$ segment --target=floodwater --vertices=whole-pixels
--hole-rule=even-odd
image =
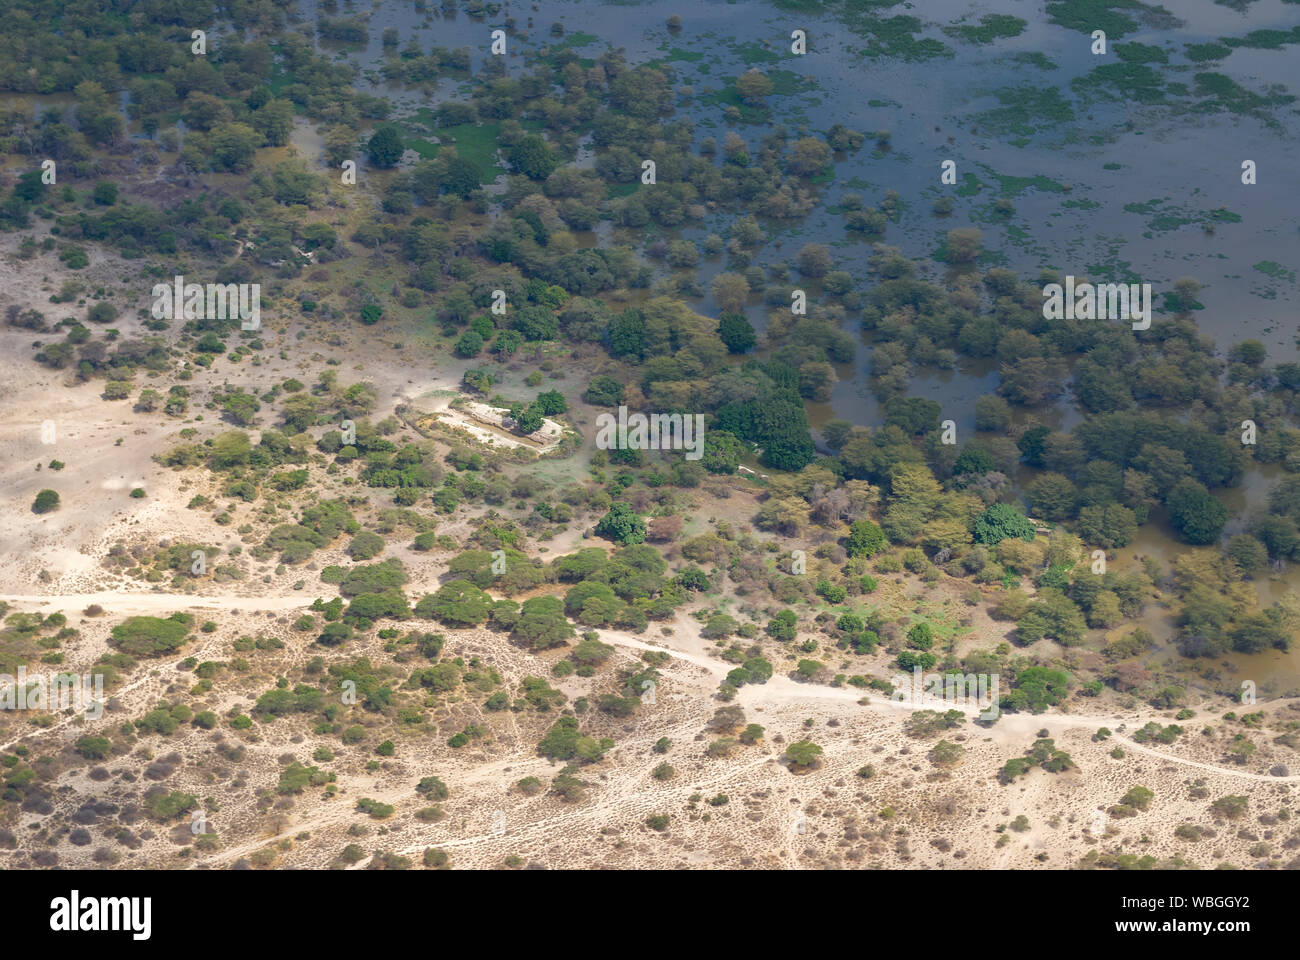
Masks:
[[[1195,276],[1203,285],[1196,322],[1222,348],[1251,336],[1268,345],[1270,363],[1297,357],[1296,274],[1300,260],[1293,173],[1298,118],[1295,104],[1217,111],[1206,97],[1192,95],[1198,72],[1222,73],[1253,94],[1289,93],[1296,80],[1294,50],[1237,48],[1217,62],[1192,63],[1184,46],[1300,25],[1300,4],[1257,0],[1241,11],[1199,0],[1164,0],[1179,24],[1141,24],[1121,41],[1147,44],[1168,62],[1151,62],[1169,103],[1140,104],[1083,93],[1072,84],[1102,64],[1120,64],[1112,36],[1106,56],[1094,56],[1088,35],[1049,23],[1041,6],[1016,2],[1008,11],[1028,22],[1021,35],[991,44],[968,43],[944,32],[943,26],[974,25],[990,8],[970,0],[938,0],[877,10],[880,16],[915,15],[927,24],[918,37],[942,42],[951,56],[907,59],[866,55],[870,41],[830,15],[785,11],[767,2],[649,0],[645,2],[505,2],[497,14],[480,18],[433,3],[320,3],[322,16],[365,18],[370,36],[365,46],[319,42],[318,49],[363,71],[360,87],[395,100],[398,119],[445,100],[465,98],[464,77],[446,76],[418,91],[382,81],[376,69],[414,39],[421,49],[469,47],[476,73],[489,57],[492,30],[508,28],[506,71],[517,76],[540,47],[563,42],[585,59],[621,47],[632,64],[666,59],[694,96],[679,99],[678,117],[690,115],[698,142],[734,131],[753,146],[779,122],[794,136],[840,123],[868,135],[862,150],[836,159],[834,180],[820,187],[818,207],[802,221],[762,222],[770,241],[753,259],[760,267],[790,261],[805,242],[827,242],[837,263],[868,289],[871,243],[846,232],[837,206],[846,193],[860,194],[866,206],[879,207],[887,190],[898,191],[900,212],[879,240],[914,258],[931,258],[949,229],[975,225],[983,231],[982,267],[1004,265],[1031,279],[1044,267],[1091,279],[1152,283],[1156,303],[1180,276]],[[918,369],[911,394],[935,399],[962,439],[972,436],[974,401],[997,388],[997,369],[987,362],[962,361],[955,370]],[[835,417],[874,426],[882,414],[866,380],[873,343],[850,316],[845,327],[860,338],[855,361],[835,366],[838,379],[828,403],[808,405],[814,428]],[[716,94],[752,64],[779,80],[770,122],[727,124]],[[1185,548],[1154,520],[1114,562],[1152,555],[1165,564]],[[1300,686],[1300,644],[1295,652],[1236,659],[1233,666]],[[1261,506],[1276,467],[1251,470],[1241,488],[1220,493],[1233,511]],[[602,224],[577,243],[644,242],[662,236],[657,230],[630,232]],[[321,135],[299,121],[292,144],[305,157],[320,163]],[[1300,575],[1289,571],[1257,584],[1266,603],[1300,585]],[[695,241],[727,230],[731,214],[713,216],[679,233]],[[1080,418],[1066,395],[1056,407],[1036,414],[1066,430]],[[705,291],[725,260],[705,257],[695,275],[696,288]],[[753,296],[746,312],[761,332],[770,309]],[[921,263],[920,275],[943,283],[948,267],[933,260]],[[801,57],[789,53],[794,28],[807,31],[809,52]],[[958,185],[940,183],[943,160],[956,162]],[[718,308],[707,294],[691,301],[696,310],[716,317]],[[937,216],[931,206],[941,196],[954,200],[952,215]],[[1256,164],[1257,184],[1240,182],[1245,159]],[[1162,638],[1173,632],[1158,612],[1147,615]],[[875,131],[890,131],[889,149],[876,149]],[[24,99],[65,108],[70,97]],[[381,44],[387,27],[399,34],[396,47]],[[315,20],[318,4],[303,2],[304,20]],[[1039,95],[1051,88],[1059,92],[1058,109]],[[1010,214],[993,210],[999,196],[1012,201]],[[665,27],[672,13],[684,17],[679,32]]]
[[[322,44],[368,73],[415,38],[423,49],[469,47],[477,70],[488,55],[491,31],[515,18],[515,33],[508,37],[507,71],[518,74],[530,53],[550,43],[567,43],[583,58],[593,58],[609,46],[624,48],[632,63],[666,58],[677,72],[676,85],[692,86],[696,103],[680,102],[695,122],[699,141],[734,130],[754,145],[771,124],[726,125],[707,95],[752,64],[793,74],[792,91],[770,97],[774,118],[794,134],[803,126],[822,131],[837,121],[869,135],[863,150],[840,160],[813,216],[798,222],[765,224],[773,241],[756,260],[761,264],[790,258],[805,241],[830,239],[838,266],[865,280],[870,243],[850,238],[833,207],[845,193],[858,193],[873,207],[889,188],[900,193],[905,209],[881,239],[916,258],[930,255],[950,228],[975,224],[984,231],[985,265],[1005,264],[1031,278],[1045,265],[1069,274],[1151,282],[1157,298],[1184,274],[1203,281],[1199,327],[1225,346],[1249,335],[1264,340],[1274,361],[1296,355],[1295,268],[1300,262],[1300,240],[1289,181],[1296,114],[1294,105],[1271,108],[1260,117],[1104,102],[1079,102],[1065,121],[1017,118],[1033,130],[1024,136],[980,118],[999,103],[994,90],[1057,88],[1067,102],[1075,97],[1069,82],[1102,63],[1119,63],[1115,53],[1093,57],[1088,36],[1047,23],[1041,12],[1017,3],[1014,13],[1029,21],[1022,35],[993,45],[966,43],[942,33],[942,25],[976,22],[985,9],[966,0],[937,0],[921,8],[891,7],[886,13],[920,15],[928,25],[920,36],[941,40],[954,55],[911,62],[863,56],[865,41],[831,17],[785,13],[766,3],[695,3],[676,33],[664,25],[679,3],[657,2],[505,4],[496,18],[386,4],[367,12],[371,40],[365,48]],[[1143,27],[1122,39],[1165,49],[1170,64],[1154,66],[1167,81],[1191,85],[1194,71],[1221,71],[1250,91],[1293,80],[1289,50],[1237,49],[1216,65],[1192,64],[1182,55],[1182,45],[1300,24],[1300,7],[1273,0],[1252,3],[1247,14],[1190,0],[1173,0],[1163,6],[1186,23],[1177,29]],[[955,375],[934,391],[961,425],[988,379],[981,375],[966,385]],[[462,81],[446,76],[426,95],[386,84],[374,87],[412,107],[457,97]],[[805,57],[789,54],[789,33],[794,26],[808,31],[811,50]],[[731,217],[723,216],[681,233],[693,240],[724,229]],[[957,162],[958,188],[939,184],[940,161]],[[999,194],[1012,198],[1016,209],[1007,219],[994,215],[990,204]],[[938,218],[929,206],[944,194],[956,200],[953,215]],[[1242,159],[1256,162],[1259,182],[1253,187],[1240,183]],[[1206,234],[1202,223],[1221,207],[1236,215]],[[698,271],[701,289],[725,265],[716,258]],[[871,133],[890,130],[892,148],[876,152]],[[399,47],[383,48],[380,35],[388,26],[399,30]],[[1040,54],[1058,66],[1050,71],[1015,58]],[[1041,188],[996,178],[1047,178]],[[348,16],[353,7],[345,3],[327,15]],[[968,174],[982,185],[968,197]],[[763,310],[755,306],[753,320],[761,327]],[[1255,267],[1279,263],[1285,273]],[[941,263],[928,275],[942,281]],[[698,306],[717,312],[707,296]],[[870,353],[864,341],[859,368]]]
[[[690,114],[698,141],[735,131],[753,147],[775,123],[727,124],[711,95],[751,65],[789,74],[769,101],[773,119],[796,137],[803,128],[823,132],[836,122],[868,135],[861,151],[836,158],[834,181],[821,187],[818,207],[803,221],[762,221],[770,241],[753,260],[760,266],[789,261],[806,242],[827,242],[835,259],[867,288],[871,242],[846,233],[837,205],[846,192],[861,195],[865,206],[879,207],[888,189],[899,193],[901,212],[878,239],[913,258],[931,258],[949,229],[974,225],[983,231],[982,267],[1002,265],[1032,279],[1044,267],[1095,280],[1152,283],[1158,325],[1161,297],[1179,277],[1194,276],[1203,286],[1195,322],[1221,349],[1248,337],[1265,342],[1272,363],[1297,357],[1296,276],[1300,254],[1292,178],[1298,110],[1290,103],[1250,111],[1192,111],[1207,99],[1191,95],[1198,71],[1222,73],[1253,94],[1288,92],[1296,77],[1291,50],[1237,48],[1217,62],[1192,63],[1184,48],[1262,29],[1287,29],[1300,24],[1300,5],[1258,0],[1242,11],[1192,0],[1168,0],[1162,6],[1182,23],[1145,23],[1121,39],[1163,50],[1153,66],[1173,106],[1081,95],[1071,83],[1102,64],[1119,64],[1112,36],[1107,56],[1093,56],[1090,36],[1049,23],[1041,7],[1016,3],[1009,12],[1029,22],[1019,36],[987,44],[967,43],[942,31],[944,25],[977,24],[989,8],[966,0],[942,0],[883,9],[881,16],[918,15],[927,25],[918,36],[942,41],[952,55],[910,61],[863,55],[868,41],[831,16],[785,12],[768,3],[704,0],[683,11],[676,0],[643,2],[506,4],[495,18],[385,4],[373,12],[369,45],[341,53],[367,71],[397,52],[379,42],[385,26],[428,47],[470,47],[476,71],[489,53],[490,33],[514,17],[506,72],[517,75],[531,51],[561,41],[588,59],[610,47],[623,48],[632,64],[664,58],[678,71],[673,85],[693,88],[693,100],[679,99],[678,116]],[[996,389],[999,379],[993,362],[962,360],[955,370],[917,369],[909,394],[936,400],[963,440],[973,434],[975,399]],[[851,315],[845,326],[860,339],[855,362],[838,365],[830,402],[807,404],[814,429],[835,418],[873,426],[883,418],[867,380],[872,343]],[[1299,644],[1292,652],[1229,657],[1215,668],[1266,678],[1272,692],[1300,688]],[[1186,550],[1157,515],[1111,560],[1119,569],[1146,555],[1163,564]],[[1281,469],[1267,466],[1249,471],[1242,486],[1219,494],[1236,516],[1226,533],[1236,532],[1248,511],[1262,506]],[[463,96],[460,81],[447,77],[417,96],[388,84],[374,89],[399,98],[405,110]],[[722,257],[704,257],[695,273],[695,310],[717,316],[708,285],[726,266]],[[1254,581],[1265,605],[1300,587],[1300,572],[1288,569]],[[1033,414],[1055,428],[1068,429],[1082,418],[1067,392],[1055,406]],[[1039,114],[1018,109],[1027,96],[1057,89],[1065,110]],[[733,217],[723,214],[682,230],[680,236],[697,241],[725,230]],[[1152,608],[1143,621],[1163,641],[1175,635],[1168,611]],[[660,232],[632,233],[605,226],[599,241],[646,243]],[[745,312],[760,333],[771,309],[754,296]],[[947,265],[929,259],[918,273],[939,283],[948,279]],[[789,53],[790,31],[807,31],[808,55]],[[940,163],[956,161],[958,185],[940,184]],[[937,216],[931,204],[944,195],[955,201],[951,215]],[[1241,183],[1243,160],[1256,163],[1257,184]],[[668,31],[665,20],[676,12],[684,17],[681,31]],[[889,148],[876,149],[875,131],[890,131]],[[1013,201],[1010,215],[993,210],[999,196]]]

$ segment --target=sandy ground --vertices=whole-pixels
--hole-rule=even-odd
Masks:
[[[1212,843],[1180,841],[1170,831],[1182,822],[1210,825],[1207,802],[1228,793],[1249,796],[1254,815],[1289,806],[1298,776],[1273,777],[1255,766],[1240,769],[1135,743],[1121,732],[1100,744],[1090,738],[1099,726],[1132,730],[1160,716],[1153,711],[1089,715],[1006,715],[987,731],[969,724],[945,735],[968,750],[953,770],[939,771],[924,757],[932,741],[912,740],[901,728],[912,707],[855,690],[805,683],[777,674],[766,685],[745,687],[736,703],[768,732],[764,740],[720,760],[707,757],[702,733],[717,704],[710,696],[729,666],[705,653],[708,644],[683,620],[660,643],[617,631],[601,631],[601,638],[619,648],[623,664],[646,649],[669,653],[655,704],[643,707],[633,724],[594,720],[618,742],[607,758],[578,774],[591,785],[582,803],[566,803],[545,794],[526,798],[510,785],[531,774],[545,781],[560,769],[532,751],[542,725],[527,716],[477,714],[492,730],[490,742],[467,756],[430,744],[380,771],[347,768],[338,798],[303,796],[285,812],[257,815],[234,795],[210,821],[224,841],[220,851],[193,859],[192,866],[222,867],[282,843],[279,865],[324,866],[349,842],[408,856],[434,845],[449,852],[456,867],[499,867],[510,857],[555,868],[600,866],[799,867],[890,865],[945,867],[1070,866],[1095,847],[1193,859],[1248,861],[1246,851],[1272,830],[1221,831]],[[1007,758],[1022,753],[1044,728],[1073,757],[1079,769],[1061,775],[1035,770],[1008,787],[993,776]],[[466,631],[452,634],[451,653],[489,655],[505,674],[538,673],[536,660],[495,633]],[[299,743],[304,728],[294,723],[250,740],[245,777],[276,771],[285,750],[301,758],[314,737]],[[422,824],[413,812],[426,804],[412,790],[416,780],[434,772],[452,787],[444,821]],[[1111,837],[1094,836],[1097,815],[1137,783],[1152,788],[1158,800],[1147,813],[1101,821]],[[118,702],[143,708],[165,693],[170,669],[163,665],[114,692]],[[782,762],[783,742],[809,737],[826,750],[817,768],[797,776]],[[393,804],[398,812],[364,840],[347,831],[367,819],[352,808],[359,796]],[[148,595],[105,599],[123,611],[187,606],[193,598]],[[196,758],[210,754],[215,735],[190,733],[165,747]],[[224,628],[187,653],[202,660],[219,652],[230,636]],[[1029,818],[1029,828],[998,849],[999,828],[1021,813]],[[300,597],[275,597],[257,603],[259,613],[306,605]],[[670,825],[662,835],[644,826],[647,816],[669,813]],[[678,769],[666,783],[649,776],[661,759]],[[663,736],[674,744],[662,758],[649,749]],[[146,862],[169,863],[168,840]],[[1209,795],[1193,800],[1188,787],[1199,779]],[[85,732],[69,717],[59,723],[71,735]],[[1108,756],[1117,743],[1130,752],[1123,761]],[[856,774],[867,763],[878,771],[865,781]],[[204,609],[246,602],[232,598]],[[117,792],[85,782],[99,794]]]
[[[18,611],[62,612],[80,633],[63,645],[61,670],[85,670],[108,650],[108,629],[127,615],[193,611],[216,628],[196,634],[179,654],[141,664],[125,676],[100,719],[74,714],[0,717],[0,750],[24,746],[51,761],[40,768],[47,798],[1,826],[0,865],[32,866],[51,853],[59,864],[222,868],[252,860],[280,867],[328,867],[351,842],[363,848],[356,870],[377,865],[376,854],[415,857],[431,846],[450,853],[452,866],[857,868],[870,866],[1038,868],[1075,866],[1089,851],[1186,858],[1201,866],[1289,863],[1300,840],[1290,825],[1298,775],[1270,773],[1275,764],[1296,766],[1293,749],[1277,740],[1298,720],[1288,701],[1260,705],[1262,725],[1248,729],[1221,721],[1223,702],[1201,704],[1174,745],[1136,744],[1130,734],[1149,720],[1172,723],[1172,712],[1116,710],[1117,699],[1071,700],[1068,713],[1006,716],[987,730],[968,721],[942,735],[966,750],[956,764],[939,766],[927,757],[935,740],[908,736],[910,709],[860,689],[794,680],[788,658],[766,685],[744,687],[734,703],[766,731],[760,742],[714,758],[708,754],[718,684],[732,667],[687,615],[637,634],[599,631],[618,652],[590,678],[550,676],[561,650],[535,656],[497,632],[409,625],[448,634],[442,658],[487,665],[513,693],[524,677],[545,677],[572,700],[615,690],[615,672],[651,652],[667,653],[655,699],[626,719],[588,710],[582,732],[616,741],[603,760],[580,767],[585,798],[568,803],[547,790],[527,796],[515,784],[534,775],[547,787],[562,767],[537,756],[537,743],[558,714],[484,710],[485,693],[464,686],[440,699],[423,728],[403,729],[395,718],[351,708],[346,720],[366,728],[363,744],[350,748],[298,717],[241,730],[183,726],[172,735],[119,738],[120,726],[165,699],[222,714],[245,711],[280,678],[300,678],[307,660],[391,662],[391,651],[375,636],[327,651],[291,625],[316,597],[334,595],[311,571],[344,560],[340,543],[318,553],[310,567],[285,570],[241,556],[247,577],[184,594],[110,572],[102,563],[112,545],[188,539],[229,549],[256,540],[266,526],[255,505],[234,505],[232,525],[219,528],[205,511],[185,509],[192,495],[214,492],[203,471],[171,471],[151,459],[192,427],[198,441],[230,428],[202,403],[226,382],[259,390],[290,376],[311,382],[329,353],[318,338],[290,351],[301,328],[269,318],[261,361],[196,371],[189,423],[101,399],[102,381],[84,383],[31,362],[32,343],[50,336],[0,327],[0,558],[0,599]],[[372,382],[379,399],[374,419],[434,391],[457,392],[456,370],[435,371],[369,333],[365,342],[342,343],[341,382]],[[0,241],[0,300],[38,307],[51,322],[85,308],[47,303],[61,281],[52,256],[21,263],[4,257]],[[138,812],[147,790],[159,786],[215,801],[206,822],[218,837],[214,849],[196,850],[186,821],[156,825]],[[1024,754],[1043,729],[1077,766],[1057,775],[1036,768],[1007,786],[996,775],[1007,759]],[[695,533],[717,518],[741,525],[756,504],[750,480],[733,478],[729,500],[712,501],[701,491],[689,519]],[[385,556],[401,557],[411,575],[408,596],[434,590],[451,553],[417,554],[395,535]],[[335,773],[338,793],[275,794],[279,774],[291,759]],[[79,737],[100,732],[117,736],[123,751],[97,764],[85,763],[71,749]],[[120,284],[138,267],[94,251],[87,286]],[[1007,630],[976,608],[958,650],[995,644]],[[424,822],[415,813],[430,805],[413,787],[434,774],[451,788],[440,820]],[[825,750],[817,765],[798,773],[784,757],[786,745],[807,737]],[[1135,784],[1155,791],[1151,806],[1126,817],[1106,813]],[[1258,754],[1239,766],[1225,759],[1225,740],[1243,729],[1259,744]],[[196,686],[187,659],[232,663],[209,691]],[[585,516],[544,545],[549,557],[584,545]],[[1208,805],[1226,794],[1250,799],[1245,817],[1224,821]],[[62,509],[40,517],[29,510],[37,491],[49,485],[61,493]],[[375,821],[354,808],[361,797],[393,805],[393,816]],[[438,533],[464,538],[471,529],[464,513],[439,522]],[[461,750],[448,746],[450,735],[473,723],[483,734]],[[862,672],[889,677],[888,655],[861,663]],[[322,496],[351,493],[339,480],[322,478]],[[249,650],[240,637],[274,638],[282,644]],[[394,757],[380,757],[374,747],[387,737],[399,744]],[[1183,823],[1210,831],[1190,840],[1173,833]],[[667,780],[651,774],[664,761],[676,770]],[[646,824],[656,814],[670,818],[663,832]],[[1102,725],[1115,732],[1108,740],[1093,739]],[[903,600],[916,584],[892,587]],[[334,758],[312,760],[327,745]],[[1024,830],[1006,828],[1023,814]]]

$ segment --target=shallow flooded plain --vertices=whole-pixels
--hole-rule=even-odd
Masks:
[[[318,49],[360,68],[363,86],[396,102],[396,118],[421,150],[436,151],[439,140],[429,112],[441,102],[466,97],[466,82],[444,77],[418,90],[383,81],[380,69],[407,47],[469,49],[475,71],[485,64],[491,30],[508,30],[508,75],[559,45],[589,61],[609,47],[624,48],[631,62],[662,61],[674,69],[681,117],[689,111],[698,143],[736,133],[754,148],[775,125],[824,132],[837,122],[867,135],[864,149],[835,157],[834,176],[819,184],[813,212],[802,219],[761,221],[769,240],[752,261],[763,268],[785,262],[807,241],[828,243],[837,264],[869,290],[868,257],[879,242],[921,262],[920,275],[940,282],[999,265],[1032,279],[1044,268],[1101,282],[1150,283],[1159,325],[1175,280],[1189,275],[1203,284],[1193,317],[1221,351],[1248,337],[1265,343],[1272,363],[1296,358],[1300,237],[1292,184],[1299,111],[1292,91],[1300,5],[1274,0],[1232,6],[1173,0],[1159,6],[1110,6],[1104,0],[1040,6],[1018,4],[1007,14],[964,0],[927,3],[702,2],[685,10],[674,0],[638,3],[506,3],[490,11],[483,6],[303,4],[304,17],[357,15],[369,20],[365,45],[317,41]],[[915,367],[908,395],[935,400],[964,438],[974,430],[974,401],[999,385],[996,361],[962,359],[953,368]],[[844,326],[859,342],[853,362],[837,364],[829,401],[807,405],[814,430],[835,418],[874,427],[883,417],[868,377],[874,342],[851,314]],[[729,218],[709,215],[672,236],[602,224],[577,238],[581,247],[623,241],[643,251],[655,241],[723,234]],[[1164,567],[1187,546],[1176,541],[1158,513],[1112,561],[1121,567],[1152,556]],[[1289,652],[1230,657],[1223,668],[1267,676],[1277,689],[1300,688],[1300,644]],[[1262,506],[1282,467],[1251,468],[1241,486],[1219,493],[1235,517],[1226,533],[1239,531],[1245,515]],[[725,258],[707,255],[697,268],[674,271],[649,258],[659,280],[691,281],[693,308],[713,317],[720,311],[706,291]],[[959,269],[944,262],[944,236],[956,226],[981,229],[983,250],[976,265]],[[882,233],[864,234],[845,230],[846,196],[878,209],[891,191],[897,195]],[[750,109],[736,93],[735,78],[758,65],[774,83],[769,112]],[[1032,412],[1036,421],[1067,430],[1082,418],[1067,388],[1053,406]],[[1264,605],[1300,586],[1300,572],[1282,567],[1256,581]],[[456,138],[457,150],[493,171],[505,172],[490,137],[481,146],[467,129]],[[292,146],[312,160],[322,152],[322,135],[299,121]],[[1165,611],[1152,609],[1145,624],[1164,642],[1175,633]],[[744,311],[761,334],[771,309],[755,294]],[[30,97],[34,109],[67,109],[67,97]],[[805,31],[807,54],[791,53],[793,30]],[[1106,53],[1096,53],[1092,27],[1107,29]],[[955,183],[940,182],[944,161],[955,163]],[[1256,184],[1242,183],[1243,162],[1253,162]],[[1011,479],[1021,490],[1034,473],[1026,467]],[[684,18],[677,32],[664,27],[672,13]],[[381,42],[385,30],[397,31],[398,44]],[[946,213],[933,208],[941,197],[952,201]]]

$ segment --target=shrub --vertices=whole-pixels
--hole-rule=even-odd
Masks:
[[[1155,793],[1147,788],[1140,786],[1134,786],[1125,794],[1119,803],[1144,811],[1148,809]]]
[[[786,755],[790,760],[793,766],[801,768],[806,768],[812,765],[823,752],[822,748],[813,742],[806,740],[802,740],[789,745],[786,750]]]
[[[192,625],[192,617],[182,613],[177,613],[166,619],[149,616],[135,616],[112,628],[110,636],[110,644],[123,653],[138,657],[153,657],[172,652],[183,645]]]
[[[1032,541],[1035,537],[1035,531],[1032,523],[1012,505],[1001,503],[994,503],[976,521],[974,533],[975,542],[993,545],[1011,537],[1018,537],[1026,541]]]
[[[445,851],[432,847],[425,850],[423,856],[423,860],[424,866],[433,869],[445,870],[450,868],[450,856]]]
[[[596,534],[623,545],[643,543],[646,536],[646,527],[644,522],[631,505],[625,502],[619,501],[611,505],[608,513],[597,523]]]
[[[59,508],[60,504],[60,499],[59,495],[56,491],[48,489],[44,489],[39,491],[33,503],[32,510],[34,513],[41,514],[51,512]]]

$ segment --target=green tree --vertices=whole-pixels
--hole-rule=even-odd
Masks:
[[[1077,532],[1084,542],[1107,549],[1126,546],[1137,534],[1138,524],[1134,511],[1121,504],[1112,502],[1098,505],[1084,507],[1079,513]]]
[[[719,319],[721,324],[726,317],[737,315],[745,303],[750,293],[749,283],[743,275],[732,272],[725,272],[716,275],[711,283],[711,291],[715,302],[722,313]],[[725,343],[726,337],[722,336]]]
[[[805,739],[791,744],[786,748],[786,755],[794,766],[801,768],[806,768],[813,764],[823,752],[823,748],[812,742]]]
[[[521,434],[527,436],[542,428],[544,418],[541,410],[535,402],[525,407],[521,404],[516,404],[511,411],[511,415],[515,422],[517,431]]]
[[[773,82],[756,68],[752,67],[736,79],[735,84],[740,96],[748,103],[755,106],[761,106],[767,96],[771,94],[774,88]]]
[[[562,600],[553,596],[538,596],[527,599],[520,607],[518,620],[513,628],[513,635],[534,650],[542,650],[566,644],[576,633],[565,616]]]
[[[1073,482],[1063,474],[1052,472],[1043,472],[1032,481],[1027,491],[1027,500],[1030,508],[1035,515],[1051,521],[1064,521],[1073,517],[1077,506],[1078,492]],[[1086,536],[1085,542],[1095,542]]]
[[[1172,524],[1186,543],[1199,545],[1213,543],[1218,540],[1228,519],[1228,512],[1221,502],[1216,498],[1200,483],[1191,479],[1185,479],[1176,485],[1170,493],[1166,502]]]
[[[166,619],[149,616],[133,616],[111,629],[109,644],[121,652],[136,657],[154,657],[175,651],[185,643],[193,623],[193,618],[186,614],[177,613]]]
[[[491,611],[492,597],[466,580],[452,580],[442,585],[436,593],[422,598],[415,607],[415,615],[425,618],[433,618],[452,626],[475,626],[487,621]]]
[[[613,378],[605,375],[598,375],[589,382],[585,395],[587,402],[595,406],[615,406],[623,402],[625,385]]]
[[[1267,349],[1263,343],[1254,339],[1248,339],[1232,346],[1229,351],[1229,359],[1234,362],[1241,363],[1251,366],[1260,366],[1267,357]]]
[[[234,173],[244,173],[251,169],[257,147],[262,143],[263,135],[253,128],[243,123],[223,123],[215,126],[209,136],[209,156],[213,166],[216,170]]]
[[[473,330],[465,330],[454,345],[454,351],[457,356],[463,358],[470,358],[479,354],[484,346],[483,336]]]
[[[472,162],[460,157],[456,157],[449,163],[444,185],[447,192],[464,199],[468,199],[480,186],[480,175],[478,169]]]
[[[1249,801],[1247,797],[1239,795],[1228,795],[1215,800],[1211,805],[1210,809],[1215,816],[1230,820],[1236,820],[1244,815],[1248,807]]]
[[[1032,542],[1035,536],[1034,525],[1018,510],[1009,504],[994,503],[975,521],[974,538],[976,542],[990,545],[994,545],[1009,537],[1019,537],[1026,541]]]
[[[386,544],[384,538],[378,534],[370,531],[362,531],[351,540],[346,548],[346,552],[353,560],[360,561],[371,559],[384,551]]]
[[[565,413],[568,409],[566,400],[556,389],[538,394],[535,404],[542,415],[547,416],[553,416]]]
[[[869,520],[864,519],[851,523],[850,532],[845,544],[846,552],[852,557],[872,557],[887,547],[887,541],[884,533],[880,526]]]
[[[553,760],[569,760],[577,756],[577,743],[580,736],[578,720],[574,717],[562,716],[551,726],[538,745],[538,751],[541,755]]]
[[[241,431],[229,431],[216,436],[211,442],[210,462],[213,469],[220,470],[236,466],[247,464],[252,451],[251,441],[248,435]]]
[[[316,399],[306,392],[289,397],[285,402],[282,409],[282,414],[286,426],[297,432],[304,432],[315,423],[318,413],[318,405]]]
[[[105,301],[101,301],[91,306],[88,311],[88,319],[93,322],[100,323],[108,323],[114,321],[118,315],[118,311],[112,304]]]
[[[1064,699],[1068,694],[1071,680],[1067,673],[1047,667],[1036,666],[1023,669],[1016,678],[1013,690],[1003,698],[1001,706],[1013,710],[1028,710],[1034,713],[1040,713]]]
[[[1120,802],[1125,805],[1141,810],[1147,810],[1155,795],[1153,791],[1143,786],[1135,786],[1129,789]]]
[[[710,431],[705,434],[701,464],[708,472],[720,474],[735,474],[746,450],[745,445],[732,434],[725,431]]]
[[[795,639],[797,628],[797,616],[793,611],[787,609],[779,612],[770,620],[766,627],[766,632],[775,639],[782,642],[787,642]]]
[[[292,133],[294,112],[293,103],[286,99],[273,99],[267,101],[251,115],[251,123],[258,132],[266,138],[266,142],[272,146],[284,146],[288,144]]]
[[[1279,608],[1273,607],[1259,613],[1254,613],[1242,618],[1241,622],[1229,632],[1229,636],[1233,649],[1243,653],[1258,653],[1270,648],[1288,650],[1291,643],[1292,632],[1287,626]]]
[[[242,426],[248,426],[253,424],[256,418],[256,414],[260,409],[260,403],[256,397],[251,394],[241,392],[228,395],[222,405],[223,411],[236,423]]]
[[[367,145],[367,152],[371,163],[377,167],[390,168],[394,166],[400,161],[405,148],[398,128],[390,124],[385,124],[377,128],[371,137]]]
[[[934,765],[941,767],[946,767],[954,765],[961,759],[965,752],[964,748],[957,744],[946,740],[939,740],[929,753],[929,758]]]
[[[92,198],[96,204],[106,206],[112,206],[117,202],[118,194],[118,186],[111,181],[98,181],[92,192]]]
[[[421,779],[416,786],[416,792],[420,795],[436,801],[446,800],[449,795],[449,790],[445,783],[438,776],[428,776]]]
[[[1228,541],[1225,551],[1228,557],[1234,561],[1244,574],[1250,575],[1262,570],[1268,561],[1268,552],[1263,543],[1249,534],[1239,534]]]
[[[992,455],[981,443],[969,443],[964,448],[953,465],[952,472],[955,477],[969,476],[980,476],[993,470],[996,465]]]
[[[934,644],[934,632],[929,623],[919,622],[910,629],[907,636],[909,646],[922,650],[929,650]]]
[[[825,668],[825,664],[818,661],[807,659],[800,659],[797,664],[796,671],[802,680],[814,680]]]
[[[724,313],[719,317],[718,330],[718,335],[731,354],[742,354],[753,348],[757,343],[757,338],[753,327],[749,320],[742,314],[736,313]]]
[[[59,508],[60,504],[60,499],[59,495],[56,491],[49,489],[42,489],[37,495],[33,503],[32,510],[34,513],[41,514],[51,512]]]
[[[1030,603],[1026,612],[1017,621],[1018,638],[1026,643],[1045,638],[1054,639],[1066,646],[1075,645],[1082,641],[1086,628],[1083,616],[1078,607],[1057,588],[1041,587],[1037,597]]]
[[[546,180],[559,164],[559,160],[552,152],[544,139],[535,133],[524,137],[508,151],[507,158],[513,168],[533,180]]]
[[[411,612],[405,596],[398,590],[388,590],[380,593],[367,593],[356,596],[349,605],[345,616],[349,618],[374,621],[382,618],[403,619],[410,616]]]
[[[644,521],[629,503],[618,501],[611,505],[609,510],[596,526],[596,534],[622,545],[644,543],[646,530]]]
[[[92,736],[84,736],[76,741],[75,748],[78,753],[86,759],[94,761],[107,759],[111,753],[111,741],[104,737]]]

